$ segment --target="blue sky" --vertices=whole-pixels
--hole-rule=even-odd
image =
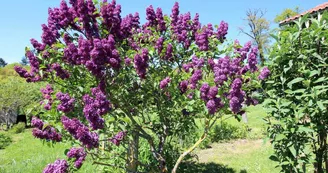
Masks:
[[[10,0],[1,2],[0,11],[0,55],[7,63],[19,62],[24,55],[24,48],[30,45],[29,41],[31,37],[40,41],[41,31],[41,24],[47,22],[47,12],[49,7],[54,7],[59,6],[61,0],[18,0],[14,1]],[[239,39],[241,43],[248,41],[248,37],[243,35],[238,32],[238,27],[246,27],[243,19],[245,16],[245,12],[249,9],[257,9],[259,8],[267,11],[266,18],[272,22],[271,28],[278,27],[273,22],[274,17],[286,8],[292,8],[298,6],[304,11],[314,7],[325,2],[324,0],[276,0],[272,1],[256,0],[192,0],[177,0],[180,4],[180,11],[185,12],[189,11],[193,14],[198,13],[200,14],[200,20],[202,24],[212,23],[213,24],[219,24],[221,20],[223,20],[229,23],[229,30],[228,39],[234,40]],[[141,19],[145,19],[145,10],[147,6],[152,5],[155,7],[162,7],[165,14],[170,13],[172,6],[176,0],[117,0],[117,3],[121,4],[123,15],[130,13],[139,12]]]

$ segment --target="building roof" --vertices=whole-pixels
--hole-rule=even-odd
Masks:
[[[321,11],[327,8],[328,8],[328,2],[326,2],[324,3],[319,5],[315,7],[300,14],[294,16],[290,18],[284,20],[279,23],[279,25],[282,25],[288,23],[297,19],[307,14],[311,14],[315,13],[319,11]]]

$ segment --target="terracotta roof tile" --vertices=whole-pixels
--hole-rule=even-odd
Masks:
[[[292,17],[284,20],[279,23],[280,24],[288,23],[289,22],[299,18],[300,17],[305,15],[306,14],[310,14],[318,11],[323,10],[327,8],[328,8],[328,2],[326,2],[313,8],[302,13]]]

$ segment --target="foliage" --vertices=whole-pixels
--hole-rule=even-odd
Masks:
[[[12,143],[12,141],[11,137],[3,133],[0,133],[0,149],[3,149],[8,146]]]
[[[0,58],[0,67],[5,67],[7,64],[3,58]]]
[[[11,132],[16,133],[16,134],[24,132],[25,128],[25,123],[23,122],[19,122],[19,123],[13,126],[11,130]]]
[[[262,9],[257,9],[253,10],[249,9],[246,13],[246,18],[244,19],[247,23],[247,27],[249,27],[248,29],[240,28],[239,27],[240,32],[250,37],[254,42],[257,46],[259,50],[259,58],[261,62],[262,67],[263,66],[266,60],[265,59],[264,54],[269,47],[269,42],[270,42],[269,38],[270,23],[264,16],[266,12],[261,10]]]
[[[272,62],[270,66],[272,73],[270,79],[266,84],[267,93],[270,98],[266,102],[269,113],[267,119],[269,136],[275,149],[275,154],[270,158],[279,162],[282,172],[305,172],[309,164],[313,164],[317,172],[323,172],[323,162],[327,160],[327,130],[328,126],[327,121],[327,89],[327,73],[326,66],[328,61],[327,50],[327,23],[323,20],[311,19],[306,16],[300,19],[290,26],[282,28],[279,35],[275,36],[277,43],[270,55]],[[310,28],[304,27],[306,22],[311,22]]]
[[[24,66],[28,65],[29,63],[28,59],[24,56],[25,57],[22,57],[20,64]]]
[[[28,109],[33,106],[41,100],[39,88],[42,86],[42,83],[34,84],[36,83],[29,84],[25,82],[20,78],[17,75],[13,69],[14,64],[10,64],[5,67],[0,69],[0,84],[1,82],[0,89],[0,118],[8,127],[10,123],[14,123],[17,115],[19,113],[23,114],[27,113]]]
[[[284,20],[292,17],[295,16],[300,13],[300,10],[298,6],[293,9],[289,8],[284,9],[280,14],[276,15],[275,19],[274,20],[275,23],[278,23]]]
[[[146,10],[147,22],[140,26],[138,13],[121,18],[121,6],[114,1],[110,3],[78,0],[70,2],[70,6],[62,0],[60,8],[49,9],[48,24],[42,25],[42,44],[31,38],[33,52],[27,47],[26,52],[31,67],[29,71],[19,66],[14,67],[18,74],[29,82],[47,81],[49,85],[41,89],[44,99],[41,103],[46,112],[40,118],[34,117],[32,123],[34,136],[46,141],[71,141],[74,147],[68,150],[67,153],[75,153],[77,147],[92,157],[94,164],[113,166],[124,171],[133,172],[143,169],[159,172],[175,172],[181,161],[205,139],[210,129],[223,114],[233,114],[238,119],[244,112],[243,105],[249,105],[257,102],[252,97],[252,92],[261,86],[259,80],[263,80],[267,75],[260,74],[257,64],[258,49],[247,42],[243,48],[237,40],[234,44],[223,45],[228,28],[228,24],[222,21],[219,26],[200,25],[198,13],[192,20],[190,13],[180,15],[178,2],[174,5],[171,15],[163,15],[161,8],[154,9],[151,5]],[[69,159],[56,161],[45,168],[44,172],[50,172],[60,168],[66,171],[73,171],[79,168],[80,163],[85,159],[85,155],[68,154]],[[196,119],[202,119],[204,129],[199,139],[191,146],[183,146],[176,143],[177,139],[184,141],[194,129]],[[152,156],[149,164],[140,162],[140,144],[146,144]],[[186,148],[187,150],[181,154],[177,154]]]

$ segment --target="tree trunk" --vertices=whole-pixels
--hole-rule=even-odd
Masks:
[[[197,142],[182,154],[181,154],[176,163],[172,171],[172,173],[176,173],[178,168],[180,164],[183,160],[185,156],[186,156],[190,153],[205,139],[207,135],[207,132],[205,132]]]
[[[126,168],[128,173],[136,173],[138,169],[138,156],[139,140],[139,136],[137,132],[133,132],[132,134],[133,138],[129,143],[127,154],[127,163]]]

